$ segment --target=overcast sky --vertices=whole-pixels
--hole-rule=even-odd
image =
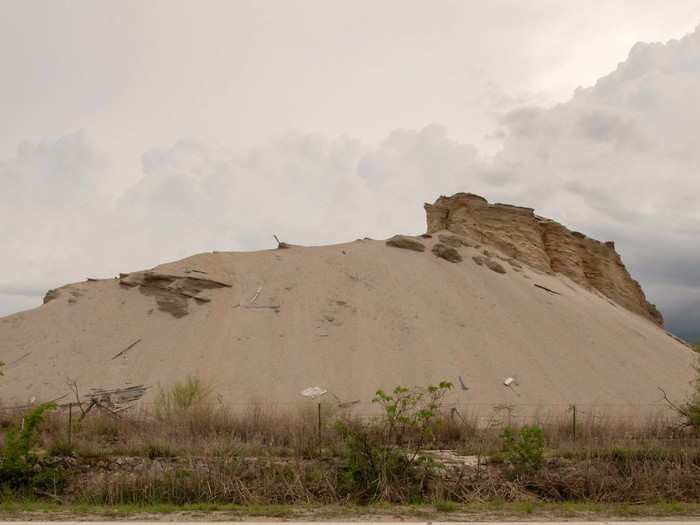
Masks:
[[[535,207],[538,212],[603,240],[615,240],[625,262],[666,316],[670,328],[686,338],[700,337],[700,29],[700,3],[693,1],[440,0],[264,1],[0,0],[0,315],[39,305],[46,289],[77,280],[145,268],[200,251],[272,248],[273,232],[290,242],[317,244],[425,231],[422,203],[458,191],[473,191],[493,200]]]

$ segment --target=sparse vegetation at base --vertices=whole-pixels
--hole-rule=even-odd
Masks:
[[[343,504],[322,505],[303,503],[279,505],[247,505],[204,503],[180,505],[166,504],[136,505],[110,505],[64,504],[48,500],[0,501],[0,518],[9,519],[38,520],[46,519],[47,513],[58,515],[63,519],[97,520],[127,518],[141,521],[157,519],[164,516],[181,521],[200,521],[205,519],[214,521],[271,518],[290,520],[329,520],[340,521],[398,519],[405,521],[448,521],[524,519],[537,519],[548,520],[559,519],[602,520],[612,518],[636,518],[640,519],[667,518],[694,518],[700,516],[700,503],[660,502],[649,504],[568,502],[558,503],[530,501],[526,502],[509,502],[501,501],[461,504],[450,502],[431,504],[390,505],[385,503],[365,505]]]
[[[137,410],[115,414],[108,411],[93,411],[82,419],[75,418],[69,434],[67,412],[43,405],[28,413],[3,411],[0,426],[6,428],[2,444],[0,489],[6,512],[14,505],[52,505],[59,502],[69,508],[96,508],[167,509],[201,505],[202,509],[297,505],[401,505],[416,504],[429,505],[432,513],[465,513],[477,505],[492,506],[506,505],[536,512],[551,504],[561,513],[570,505],[644,504],[658,510],[661,501],[671,506],[700,501],[700,440],[696,427],[679,425],[678,418],[622,419],[581,416],[574,429],[570,419],[536,418],[523,426],[506,418],[485,427],[467,414],[456,416],[444,406],[445,395],[453,386],[446,382],[422,388],[397,387],[389,392],[378,390],[374,402],[376,414],[369,417],[325,405],[320,435],[316,405],[280,412],[256,405],[237,411],[213,401],[210,391],[193,379],[163,393],[168,402],[157,402],[153,411]]]

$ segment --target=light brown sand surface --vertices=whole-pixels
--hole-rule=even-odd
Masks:
[[[529,406],[532,412],[576,404],[659,410],[661,387],[678,400],[686,397],[693,374],[694,353],[651,321],[620,306],[595,290],[586,289],[564,276],[544,274],[525,265],[520,270],[504,263],[505,275],[473,262],[484,248],[459,247],[463,262],[451,263],[434,255],[431,249],[438,240],[436,234],[431,239],[416,237],[426,248],[424,253],[387,246],[383,241],[364,240],[324,247],[302,247],[246,253],[205,253],[154,268],[152,275],[165,275],[194,298],[177,295],[177,318],[168,305],[168,293],[141,285],[124,286],[119,279],[80,282],[60,289],[53,300],[39,308],[0,319],[0,357],[8,366],[0,385],[0,398],[6,405],[54,398],[68,393],[67,380],[74,380],[82,388],[143,384],[152,387],[145,401],[152,400],[158,385],[166,386],[191,375],[208,381],[226,404],[271,403],[284,408],[304,401],[298,393],[308,386],[321,385],[342,401],[359,400],[365,408],[376,389],[449,380],[456,385],[449,402],[475,409],[501,404]],[[204,289],[191,277],[219,283]],[[515,377],[514,387],[503,386],[507,377]],[[469,389],[460,388],[459,377]]]

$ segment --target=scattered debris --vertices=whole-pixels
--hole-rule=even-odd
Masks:
[[[466,386],[461,376],[458,376],[459,381],[461,389],[465,391],[469,390],[469,387]]]
[[[258,305],[250,304],[248,305],[244,305],[241,307],[248,309],[274,309],[278,310],[280,309],[280,305]]]
[[[432,249],[432,253],[438,257],[446,260],[453,263],[457,263],[463,261],[462,257],[456,249],[445,245],[440,243],[436,243]]]
[[[300,392],[300,396],[301,395],[308,398],[315,399],[320,397],[328,393],[328,390],[317,386],[313,386],[315,387],[310,387],[305,389]]]
[[[210,298],[204,295],[203,296],[201,291],[199,292],[195,291],[191,292],[186,290],[181,290],[180,293],[184,296],[189,297],[201,302],[210,302],[211,300]]]
[[[512,376],[506,378],[503,383],[505,387],[506,387],[513,391],[513,393],[517,395],[515,396],[520,396],[519,392],[514,387],[519,386],[519,384],[516,378],[517,377]]]
[[[207,275],[207,272],[196,269],[187,269],[183,272],[188,274],[191,273],[197,273]]]
[[[31,354],[33,352],[28,352],[11,362],[7,363],[6,368],[11,368],[15,366]]]
[[[112,360],[116,359],[121,356],[124,355],[131,349],[141,342],[142,338],[139,338],[133,342],[124,349],[112,357]]]
[[[90,389],[90,393],[86,397],[93,399],[98,399],[100,403],[107,404],[113,407],[135,402],[141,399],[149,387],[142,385],[135,385],[121,388],[106,389],[98,387]]]
[[[479,470],[486,462],[486,458],[477,455],[467,456],[459,455],[455,450],[449,450],[432,449],[428,450],[421,450],[417,456],[431,459],[442,466],[445,469],[450,470],[454,469],[460,471],[463,476],[465,468]]]
[[[257,290],[253,296],[249,301],[249,304],[253,304],[256,301],[262,290],[262,286],[259,286]]]
[[[61,406],[77,406],[81,412],[80,420],[84,419],[93,408],[104,410],[110,414],[116,416],[121,412],[132,407],[134,403],[142,398],[150,387],[142,385],[127,386],[120,388],[105,388],[99,387],[91,388],[88,394],[81,396],[76,381],[68,380],[68,384],[75,396],[76,401]],[[87,408],[83,407],[87,404]]]
[[[276,249],[287,249],[291,247],[292,245],[289,244],[279,240],[279,238],[275,235],[273,235],[274,238],[278,244],[278,248]]]
[[[396,235],[385,242],[387,246],[410,250],[420,252],[425,252],[425,246],[420,242],[412,238],[406,236],[400,235]]]
[[[535,283],[533,283],[534,286],[548,292],[552,294],[558,295],[562,295],[561,293],[551,289],[539,284]]]

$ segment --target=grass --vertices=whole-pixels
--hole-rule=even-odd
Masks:
[[[210,399],[211,389],[193,377],[162,391],[152,411],[133,411],[117,417],[97,410],[74,422],[70,446],[66,441],[67,413],[58,411],[49,415],[42,430],[39,449],[50,455],[75,456],[79,465],[58,473],[66,478],[67,488],[57,487],[53,471],[47,472],[43,493],[69,502],[57,508],[51,501],[3,501],[0,512],[23,512],[34,504],[37,513],[43,508],[92,513],[241,512],[281,517],[300,504],[316,516],[324,512],[379,512],[384,506],[356,507],[337,504],[379,499],[394,504],[388,507],[414,516],[457,515],[477,512],[512,513],[520,515],[602,513],[617,515],[651,512],[666,515],[699,510],[692,502],[700,500],[700,438],[691,431],[679,429],[672,417],[626,418],[580,411],[575,440],[572,434],[570,413],[515,421],[540,424],[544,434],[544,467],[519,479],[508,472],[501,435],[505,421],[484,427],[476,416],[465,413],[458,418],[445,417],[424,448],[452,449],[463,455],[477,455],[486,459],[477,475],[467,470],[453,478],[445,478],[423,469],[415,479],[404,475],[413,488],[397,482],[377,496],[368,489],[350,485],[358,476],[347,457],[348,443],[333,423],[339,421],[373,425],[373,419],[346,416],[330,405],[324,406],[323,444],[319,451],[316,406],[278,411],[254,404],[243,410],[233,410]],[[123,467],[104,472],[114,455],[145,458],[132,473]],[[1,411],[0,426],[17,425],[24,414]],[[426,503],[418,506],[394,505],[411,501]],[[626,505],[621,501],[636,501],[646,505]],[[663,498],[672,503],[656,503]]]
[[[0,501],[0,517],[36,515],[37,519],[41,519],[42,515],[60,513],[62,519],[75,515],[83,519],[87,517],[134,517],[156,514],[163,515],[183,514],[188,519],[201,519],[203,513],[215,518],[235,517],[239,519],[248,517],[275,518],[293,518],[315,520],[389,516],[393,518],[429,520],[441,518],[448,520],[455,520],[467,517],[472,520],[494,520],[506,518],[534,519],[538,517],[547,518],[583,518],[587,519],[618,518],[633,518],[696,517],[700,515],[700,503],[662,502],[650,504],[571,502],[558,503],[536,502],[508,502],[500,501],[464,504],[450,503],[403,505],[376,504],[372,505],[313,505],[305,504],[283,505],[241,505],[204,503],[183,505],[160,504],[148,505],[115,505],[111,506],[80,504],[63,505],[47,501],[28,500],[24,501]]]

